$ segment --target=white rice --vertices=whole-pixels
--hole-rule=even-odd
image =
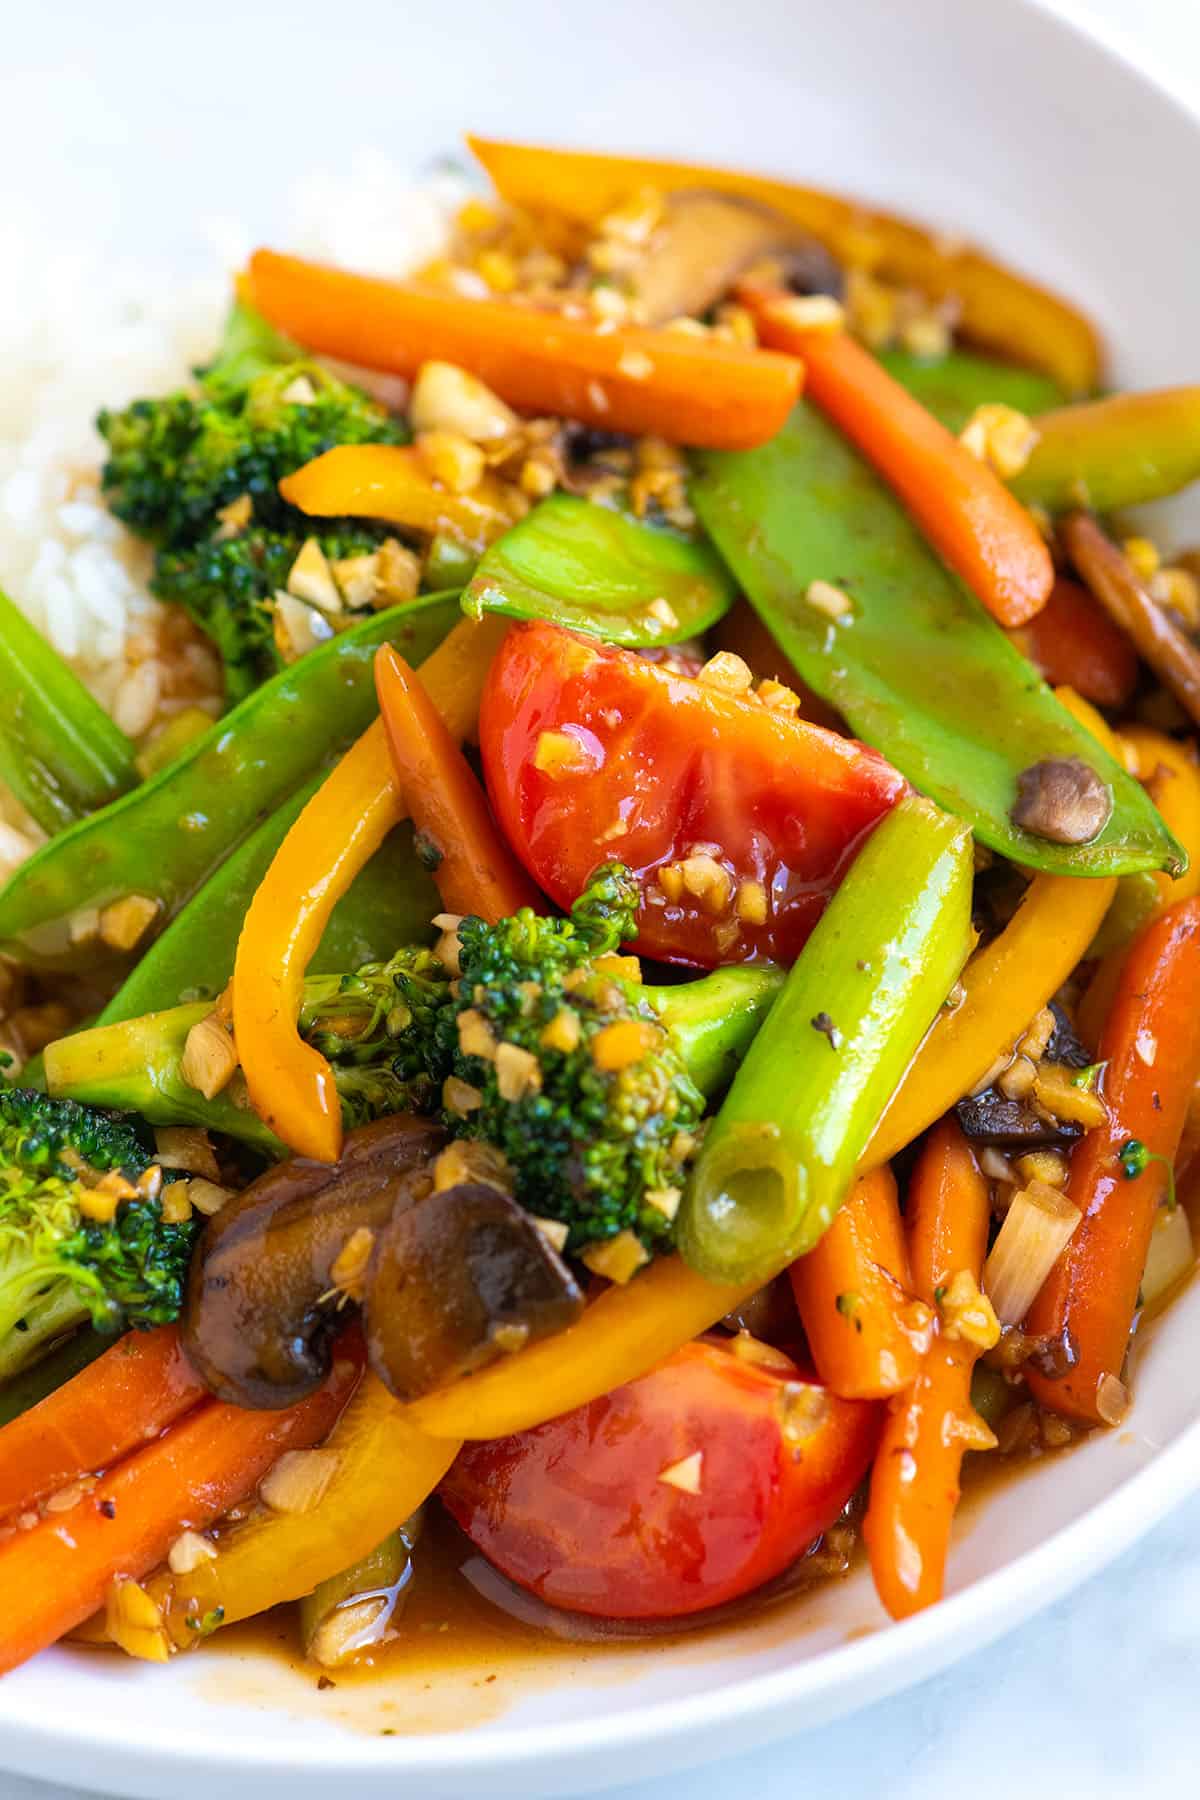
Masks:
[[[226,221],[215,228],[212,276],[182,284],[169,270],[114,262],[99,245],[92,253],[64,249],[53,219],[37,230],[8,220],[4,265],[22,278],[0,283],[0,585],[46,635],[130,736],[139,737],[163,710],[153,653],[164,610],[147,591],[149,551],[108,513],[98,491],[103,445],[92,424],[97,410],[168,391],[185,381],[191,366],[211,355],[230,296],[230,275],[251,246],[246,228]],[[379,153],[365,151],[342,174],[318,173],[299,186],[271,239],[304,254],[381,274],[402,275],[445,249],[451,218],[467,192],[465,177],[448,171],[419,186]],[[0,784],[0,877],[37,843],[36,829]]]

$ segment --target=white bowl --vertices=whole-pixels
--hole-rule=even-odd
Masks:
[[[333,16],[311,4],[259,9],[213,0],[181,32],[164,6],[61,0],[7,20],[3,167],[22,172],[19,198],[62,218],[68,240],[80,234],[152,262],[199,266],[202,222],[221,214],[245,217],[269,240],[292,175],[372,142],[412,162],[453,145],[462,128],[743,163],[854,191],[972,235],[1085,304],[1111,336],[1120,379],[1145,385],[1195,377],[1191,300],[1200,285],[1200,254],[1191,227],[1198,121],[1121,57],[1022,0],[951,6],[944,0],[740,0],[609,0],[600,8],[543,0],[460,0],[452,7],[401,8],[366,0]],[[1200,1290],[1183,1297],[1139,1353],[1130,1426],[1044,1464],[968,1508],[953,1553],[947,1602],[903,1627],[887,1625],[864,1572],[794,1607],[697,1643],[552,1664],[545,1679],[494,1685],[491,1717],[480,1723],[479,1691],[453,1686],[317,1696],[311,1680],[286,1680],[269,1660],[200,1654],[160,1669],[59,1650],[0,1683],[0,1764],[10,1769],[138,1795],[257,1796],[273,1776],[298,1800],[340,1781],[362,1795],[546,1794],[597,1787],[722,1755],[854,1708],[923,1677],[982,1644],[1084,1578],[1200,1482],[1200,1392],[1176,1375],[1200,1360]]]

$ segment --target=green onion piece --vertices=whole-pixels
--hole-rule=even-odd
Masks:
[[[872,832],[788,976],[704,1141],[680,1214],[679,1243],[685,1259],[708,1279],[724,1282],[764,1278],[813,1247],[839,1208],[879,1116],[958,976],[969,949],[973,841],[965,826],[915,795],[902,801]]]
[[[0,776],[43,830],[52,835],[127,791],[138,782],[133,746],[47,640],[8,597],[0,591]]]
[[[629,648],[671,643],[702,634],[723,616],[736,596],[736,583],[707,541],[663,526],[646,524],[607,506],[564,494],[548,497],[486,551],[463,598],[464,611],[475,618],[490,610],[516,617],[544,619]]]

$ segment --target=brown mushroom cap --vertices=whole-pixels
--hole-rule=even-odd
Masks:
[[[1010,815],[1015,825],[1044,840],[1069,845],[1085,844],[1096,838],[1110,819],[1114,805],[1111,790],[1093,768],[1078,757],[1042,760],[1023,771],[1019,777],[1017,798]]]
[[[428,1195],[395,1216],[377,1238],[367,1279],[364,1309],[369,1363],[397,1397],[409,1401],[532,1341],[567,1328],[583,1310],[583,1295],[569,1269],[521,1207],[500,1189],[481,1183],[462,1183]]]
[[[315,1390],[329,1372],[331,1339],[347,1314],[330,1299],[333,1263],[357,1229],[381,1230],[397,1210],[411,1204],[429,1182],[428,1164],[445,1142],[445,1131],[430,1121],[402,1113],[350,1132],[338,1163],[328,1164],[297,1157],[276,1166],[257,1179],[208,1223],[193,1261],[182,1322],[185,1347],[199,1374],[218,1397],[248,1408],[275,1409],[291,1405]]]
[[[840,272],[826,250],[794,223],[757,201],[703,189],[674,192],[668,199],[663,220],[653,234],[644,257],[631,272],[630,285],[648,323],[655,324],[679,317],[700,315],[721,299],[744,271],[767,257],[779,260],[785,274],[803,291],[838,292],[841,282]]]

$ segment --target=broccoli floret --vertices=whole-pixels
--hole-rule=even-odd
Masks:
[[[194,544],[159,551],[151,586],[160,599],[181,604],[215,644],[224,662],[226,700],[233,705],[283,666],[284,661],[276,642],[271,597],[286,586],[288,575],[307,538],[314,535],[330,561],[375,552],[387,534],[386,528],[336,520],[329,530],[274,530],[253,525],[235,536],[210,535]]]
[[[492,927],[472,917],[459,926],[461,974],[452,1072],[480,1098],[446,1109],[446,1122],[458,1135],[484,1140],[502,1151],[514,1172],[516,1197],[532,1212],[566,1223],[572,1251],[631,1229],[649,1249],[671,1240],[673,1213],[705,1102],[655,1005],[603,960],[634,934],[638,887],[629,871],[614,863],[600,869],[568,919],[541,918],[528,909]]]
[[[26,1089],[0,1086],[0,1380],[28,1364],[46,1345],[88,1319],[104,1332],[166,1323],[177,1317],[196,1229],[194,1223],[165,1223],[149,1184],[135,1185],[155,1161],[139,1128],[116,1115]],[[104,1218],[113,1190],[126,1194]]]
[[[178,601],[213,639],[228,664],[228,698],[239,698],[256,679],[273,672],[279,663],[263,601],[286,577],[313,523],[279,496],[278,481],[335,445],[406,442],[407,428],[364,392],[339,379],[240,305],[233,308],[221,354],[209,368],[197,372],[198,387],[99,413],[97,425],[109,448],[101,485],[112,512],[157,548],[153,586],[163,599]],[[377,548],[385,533],[344,520],[325,525],[322,540],[336,556]],[[217,516],[235,502],[249,503],[248,515],[233,525]]]
[[[357,1125],[404,1109],[429,1114],[440,1102],[441,1084],[451,1069],[455,1005],[451,989],[452,976],[433,949],[413,946],[403,948],[385,963],[364,965],[354,974],[310,977],[306,982],[299,1024],[302,1035],[331,1062],[347,1125]]]

